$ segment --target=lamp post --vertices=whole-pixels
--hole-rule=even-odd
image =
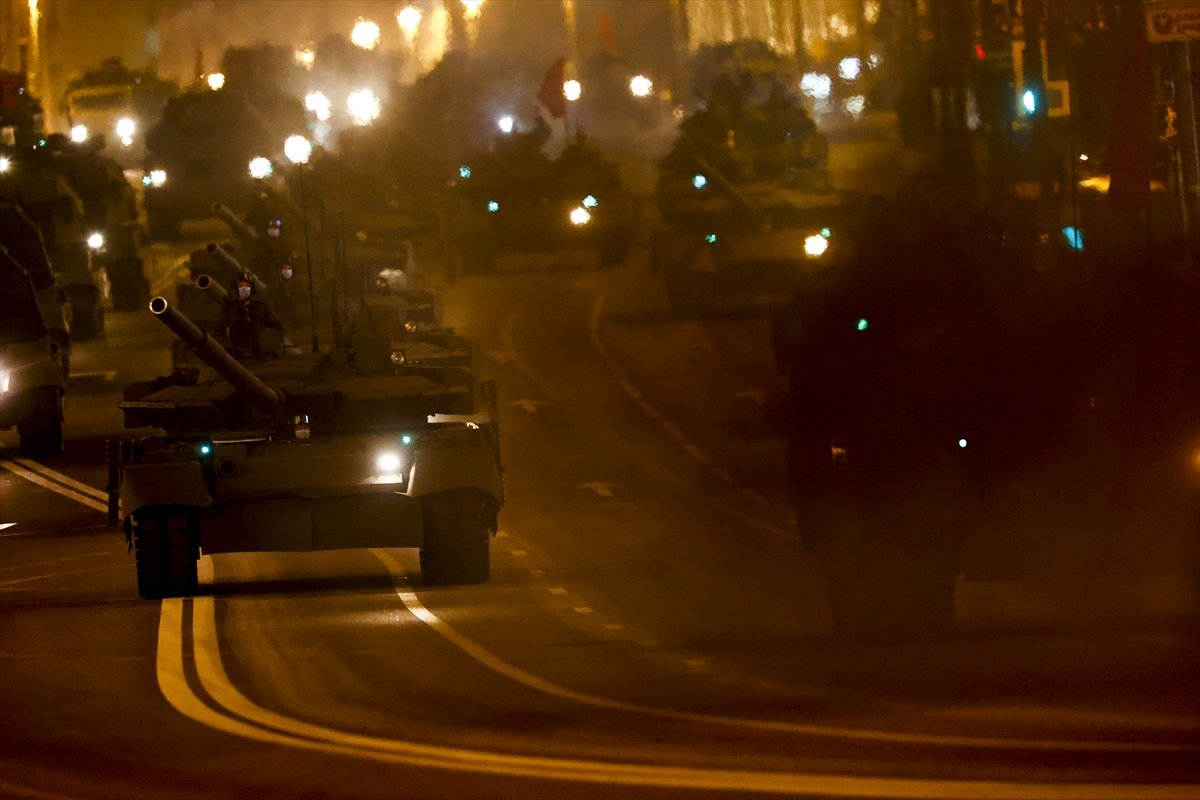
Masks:
[[[308,287],[310,298],[310,310],[312,317],[312,353],[319,353],[318,320],[316,312],[315,297],[309,239],[303,177],[304,164],[308,162],[312,152],[312,145],[304,136],[294,135],[285,140],[284,155],[297,167],[300,196],[302,225],[305,248],[306,267],[308,278]]]

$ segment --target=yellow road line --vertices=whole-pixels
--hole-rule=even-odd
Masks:
[[[350,733],[288,717],[255,704],[233,686],[220,660],[213,597],[198,597],[193,600],[193,636],[196,670],[202,687],[221,710],[209,706],[188,686],[183,662],[183,600],[163,600],[157,651],[158,684],[165,698],[180,713],[215,730],[248,739],[300,749],[418,767],[536,779],[687,789],[847,797],[885,797],[955,800],[1058,800],[1171,800],[1194,797],[1196,787],[1170,784],[1156,785],[1052,784],[896,779],[661,766],[527,756],[434,745]]]
[[[9,460],[0,458],[0,468],[8,471],[33,483],[88,507],[107,514],[107,504],[96,499],[89,495],[64,486]]]
[[[102,501],[107,501],[107,494],[101,490],[79,481],[30,459],[16,458],[14,462],[61,484]]]
[[[411,613],[465,653],[490,669],[527,687],[559,698],[607,709],[693,723],[761,731],[902,744],[1013,750],[1166,753],[1200,753],[1200,745],[1179,745],[1120,742],[1041,739],[1011,739],[987,737],[970,737],[885,731],[729,717],[653,707],[586,694],[554,684],[508,663],[464,635],[427,609],[413,591],[406,587],[407,575],[403,566],[391,552],[375,548],[372,552],[391,573],[399,599]]]

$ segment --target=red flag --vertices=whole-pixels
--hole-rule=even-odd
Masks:
[[[561,57],[550,68],[546,74],[543,84],[537,98],[554,118],[559,118],[565,117],[567,112],[567,102],[563,92],[564,74],[566,59]]]
[[[1124,60],[1116,89],[1113,132],[1109,153],[1111,181],[1109,192],[1109,201],[1113,209],[1120,212],[1131,212],[1145,209],[1150,199],[1151,156],[1150,122],[1151,104],[1150,100],[1147,45],[1144,35],[1139,32],[1136,43]]]
[[[606,51],[611,53],[614,49],[615,39],[615,31],[613,22],[611,16],[603,10],[597,11],[597,27],[600,39]]]

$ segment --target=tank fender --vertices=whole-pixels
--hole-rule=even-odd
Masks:
[[[165,505],[207,507],[213,505],[213,499],[200,463],[193,461],[146,464],[128,464],[123,467],[119,491],[119,519],[125,519],[142,507],[153,505]]]
[[[503,503],[503,490],[494,452],[487,446],[418,450],[414,453],[409,479],[408,495],[418,497],[451,490],[472,488],[482,490],[494,498],[498,506]]]

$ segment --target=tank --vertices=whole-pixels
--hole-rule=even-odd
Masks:
[[[61,322],[61,311],[54,299],[52,286],[38,291],[26,271],[10,254],[5,246],[0,246],[0,345],[0,431],[17,427],[21,453],[28,457],[54,456],[63,452],[63,412],[69,348],[64,340],[56,335],[54,325]]]
[[[556,158],[548,158],[542,151],[543,138],[536,133],[509,135],[489,152],[478,152],[459,166],[453,181],[440,197],[440,212],[444,252],[452,271],[459,273],[486,272],[495,269],[499,260],[512,254],[526,261],[540,254],[560,262],[585,256],[589,266],[611,267],[623,264],[631,249],[636,222],[636,206],[620,180],[616,165],[607,161],[580,136]]]
[[[489,540],[504,502],[498,428],[493,408],[483,409],[482,397],[494,398],[494,389],[464,370],[395,364],[387,341],[359,337],[349,351],[240,362],[162,297],[153,299],[149,310],[204,362],[197,374],[167,376],[127,386],[120,405],[127,428],[159,427],[164,433],[125,440],[110,447],[110,520],[123,525],[136,560],[139,594],[145,598],[189,595],[197,589],[196,559],[203,554],[246,552],[293,552],[381,547],[419,547],[423,580],[430,584],[481,583],[489,578]]]

